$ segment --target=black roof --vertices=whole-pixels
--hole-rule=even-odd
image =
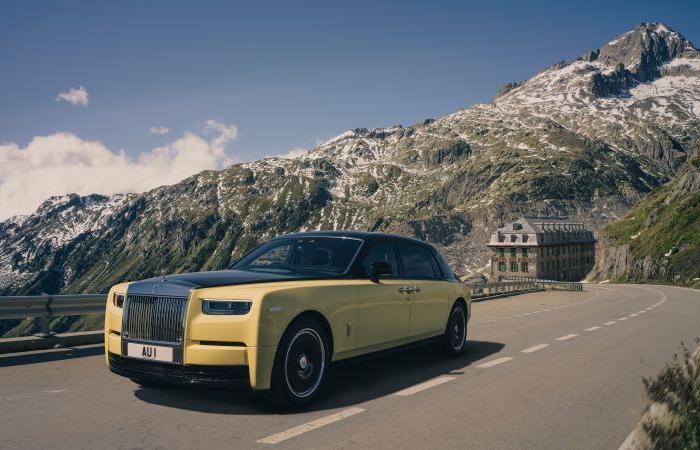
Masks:
[[[365,231],[343,230],[336,230],[334,231],[315,231],[291,233],[278,236],[274,239],[281,238],[295,238],[312,237],[316,236],[321,237],[344,237],[362,239],[366,241],[389,240],[402,240],[419,243],[425,245],[430,245],[425,242],[415,238],[395,234]]]

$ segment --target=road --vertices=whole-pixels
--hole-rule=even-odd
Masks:
[[[641,377],[655,375],[672,357],[682,340],[694,347],[694,339],[700,335],[700,292],[687,289],[645,285],[586,285],[583,292],[546,291],[473,304],[469,351],[458,359],[446,359],[426,347],[375,359],[335,367],[322,400],[310,412],[281,414],[267,408],[254,393],[201,388],[143,389],[107,371],[99,346],[0,356],[0,445],[4,448],[94,449],[99,448],[470,448],[618,448],[640,418],[646,403]]]

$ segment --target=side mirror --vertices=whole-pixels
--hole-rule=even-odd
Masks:
[[[390,263],[383,261],[374,261],[371,265],[370,272],[371,270],[370,277],[371,281],[378,283],[380,276],[389,276],[393,275],[393,271]]]

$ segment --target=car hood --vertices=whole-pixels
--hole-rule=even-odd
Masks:
[[[142,280],[131,283],[128,288],[128,293],[135,295],[182,296],[188,296],[192,289],[201,288],[244,284],[308,279],[319,277],[310,275],[296,274],[283,274],[233,270],[222,270],[218,271],[197,272],[169,275]]]

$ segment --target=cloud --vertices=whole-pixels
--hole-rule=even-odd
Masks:
[[[162,126],[154,126],[149,129],[149,132],[153,134],[162,135],[169,133],[170,130],[166,127]]]
[[[123,150],[112,151],[99,141],[87,141],[71,133],[62,132],[46,136],[34,137],[24,148],[14,143],[0,144],[0,220],[15,215],[32,213],[48,196],[72,193],[86,195],[91,193],[110,194],[129,192],[141,192],[163,185],[172,184],[203,170],[221,168],[234,162],[226,153],[226,145],[235,139],[237,132],[236,127],[215,121],[205,123],[206,137],[189,132],[171,143],[142,153],[136,158],[129,157]]]
[[[58,101],[65,101],[75,106],[87,106],[89,102],[89,94],[83,86],[79,86],[78,88],[72,88],[67,91],[59,93],[55,100]]]

